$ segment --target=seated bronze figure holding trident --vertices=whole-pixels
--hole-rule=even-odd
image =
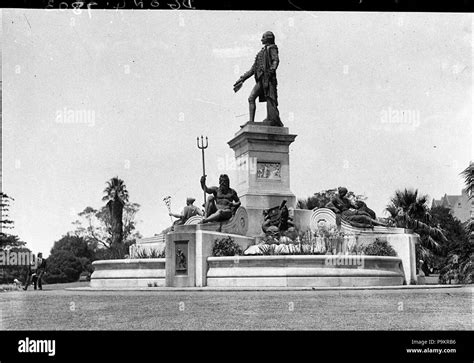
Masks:
[[[229,178],[225,173],[219,176],[219,187],[206,187],[206,175],[201,177],[201,188],[207,193],[212,195],[208,197],[205,207],[205,217],[201,223],[214,222],[222,222],[231,219],[236,210],[241,204],[236,192],[236,191],[230,188],[230,182]]]
[[[271,126],[283,126],[279,116],[277,96],[277,85],[276,70],[279,64],[278,49],[275,43],[275,37],[272,32],[268,31],[263,34],[261,41],[264,46],[256,56],[254,63],[249,71],[243,74],[233,86],[234,92],[237,92],[242,86],[245,80],[254,75],[256,83],[248,99],[249,105],[249,112],[250,116],[249,123],[253,123],[255,118],[256,106],[256,98],[259,97],[259,102],[267,102],[267,118],[263,120],[263,124]]]

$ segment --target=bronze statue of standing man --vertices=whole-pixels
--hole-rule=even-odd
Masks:
[[[267,102],[267,116],[263,123],[272,126],[283,126],[279,116],[277,96],[277,85],[276,70],[279,64],[278,49],[275,43],[275,37],[272,32],[268,31],[263,34],[261,41],[264,46],[256,56],[254,63],[250,70],[243,74],[234,85],[234,92],[237,92],[242,86],[244,81],[254,75],[256,83],[248,99],[249,103],[249,111],[250,117],[249,122],[254,122],[256,109],[256,104],[255,102],[258,96],[260,102]]]

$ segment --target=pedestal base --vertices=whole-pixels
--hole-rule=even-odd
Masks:
[[[197,225],[186,225],[186,231],[168,233],[166,237],[166,286],[173,287],[200,287],[207,286],[207,258],[211,256],[215,240],[229,236],[244,250],[250,245],[254,243],[254,239],[243,236],[206,230],[206,225],[199,224]],[[185,258],[178,257],[181,252]]]

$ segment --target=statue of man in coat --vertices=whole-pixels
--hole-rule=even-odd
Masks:
[[[275,43],[275,37],[272,32],[268,31],[263,34],[261,41],[264,47],[257,53],[254,63],[249,71],[243,74],[234,85],[234,92],[237,92],[242,86],[244,81],[254,75],[256,83],[248,99],[249,103],[249,113],[250,115],[249,122],[253,123],[255,118],[256,106],[255,102],[258,96],[260,102],[267,102],[267,116],[263,123],[272,126],[283,126],[279,116],[277,96],[277,85],[276,70],[279,64],[278,49]]]

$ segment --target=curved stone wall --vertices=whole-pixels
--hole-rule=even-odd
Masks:
[[[245,256],[223,257],[208,257],[207,286],[246,287],[305,287],[312,286],[317,287],[390,286],[404,285],[405,281],[402,260],[396,257],[388,257],[353,255],[313,255],[309,256],[299,255],[291,255],[287,256]]]
[[[166,276],[165,264],[166,258],[160,258],[156,259],[132,259],[110,260],[102,260],[93,262],[94,271],[91,277],[90,286],[94,288],[135,287],[161,287],[165,286],[165,274]]]

